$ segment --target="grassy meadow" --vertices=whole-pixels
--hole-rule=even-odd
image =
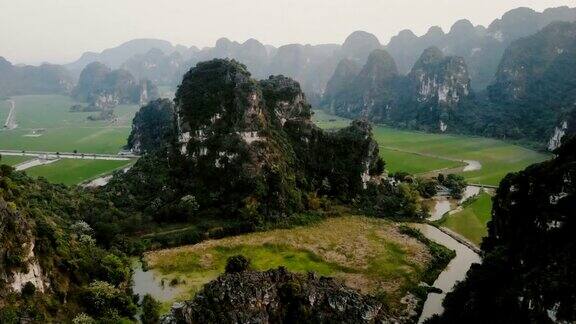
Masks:
[[[481,194],[464,203],[463,210],[460,211],[451,215],[447,215],[438,222],[441,226],[446,227],[460,234],[478,246],[479,246],[482,240],[487,234],[487,224],[491,218],[492,200],[491,202],[492,197],[486,193],[481,193]]]
[[[355,216],[345,216],[326,220],[316,225],[254,233],[216,240],[205,241],[198,244],[171,249],[148,252],[145,256],[148,266],[166,282],[177,279],[182,293],[174,299],[181,300],[189,298],[199,291],[204,284],[214,279],[223,272],[227,258],[234,255],[241,254],[248,257],[256,270],[264,270],[284,266],[291,271],[301,272],[314,271],[321,275],[337,277],[350,286],[366,293],[376,294],[383,293],[392,308],[400,307],[399,300],[410,290],[415,288],[425,277],[427,267],[433,258],[427,246],[416,239],[401,233],[398,225],[384,220]]]
[[[30,176],[35,177],[44,177],[49,181],[55,183],[61,183],[67,185],[75,185],[90,179],[96,178],[128,165],[132,161],[101,160],[79,159],[61,159],[61,160],[45,165],[30,168],[24,171]]]
[[[24,156],[12,156],[2,155],[0,160],[0,164],[4,164],[12,166],[19,164],[28,160],[32,159],[32,157]]]
[[[71,152],[75,150],[88,153],[103,153],[114,154],[121,150],[130,132],[132,118],[139,107],[135,105],[121,105],[115,108],[115,112],[118,117],[117,122],[99,121],[90,121],[86,119],[97,112],[70,112],[69,110],[72,105],[77,103],[70,97],[58,95],[26,95],[11,98],[16,102],[16,120],[19,127],[13,130],[0,130],[0,149]],[[0,104],[0,117],[7,115],[8,105],[5,101]],[[30,136],[35,129],[45,129],[40,136]]]
[[[499,140],[472,136],[445,134],[435,134],[413,131],[400,130],[376,124],[373,129],[374,136],[380,146],[382,157],[387,163],[387,171],[404,171],[415,174],[421,174],[436,170],[461,166],[461,162],[453,160],[477,160],[483,165],[480,170],[462,173],[470,183],[475,183],[489,185],[498,185],[500,181],[507,173],[521,170],[532,164],[549,159],[551,155],[538,152]],[[321,127],[327,129],[340,128],[349,124],[349,120],[338,117],[333,117],[321,111],[315,111],[314,121]]]
[[[114,121],[89,121],[88,117],[98,112],[69,112],[70,107],[78,103],[69,97],[60,95],[28,95],[12,97],[16,104],[15,114],[18,127],[12,130],[0,130],[0,149],[34,151],[71,152],[75,150],[81,153],[97,153],[116,154],[122,149],[130,132],[132,119],[139,107],[135,105],[121,105],[115,108],[115,113],[118,118]],[[130,163],[130,161],[116,161],[64,159],[50,164],[36,167],[26,170],[29,175],[36,177],[42,176],[52,182],[73,185],[111,172]],[[0,120],[5,120],[8,114],[9,106],[6,101],[0,101]],[[4,156],[2,162],[14,165],[23,161],[20,157],[10,157]],[[43,129],[38,136],[33,136],[33,130]],[[31,156],[24,159],[32,159]]]

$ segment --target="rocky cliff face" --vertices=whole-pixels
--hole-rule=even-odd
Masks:
[[[392,123],[404,127],[417,128],[435,131],[446,131],[450,125],[455,125],[457,121],[453,114],[458,111],[463,104],[472,98],[472,91],[470,87],[470,80],[464,60],[458,57],[445,57],[438,48],[433,47],[425,50],[411,72],[406,76],[399,75],[394,59],[385,50],[377,50],[373,52],[360,72],[353,79],[350,75],[353,71],[345,65],[341,65],[341,72],[331,82],[334,86],[324,102],[325,107],[336,114],[349,117],[363,116],[376,121]]]
[[[143,80],[137,81],[127,70],[112,70],[103,64],[96,62],[89,64],[82,72],[78,84],[73,92],[73,96],[78,100],[90,103],[90,105],[103,110],[112,108],[120,104],[143,104],[158,97],[158,92],[156,87],[148,80]]]
[[[192,300],[173,306],[171,313],[161,320],[162,324],[177,323],[231,323],[236,322],[259,323],[292,323],[296,322],[317,323],[373,323],[393,321],[394,319],[388,317],[382,304],[370,297],[364,296],[331,278],[319,277],[311,273],[304,275],[291,273],[283,268],[259,272],[249,270],[237,273],[228,273],[207,284],[201,292]]]
[[[508,125],[524,137],[537,141],[547,137],[551,150],[557,147],[564,132],[567,127],[568,116],[575,107],[576,95],[576,23],[553,23],[535,35],[514,42],[506,51],[496,75],[495,82],[488,88],[491,103],[499,108],[508,118]]]
[[[398,85],[399,77],[395,62],[391,56],[385,50],[375,50],[369,56],[366,63],[357,75],[352,76],[353,68],[348,68],[349,64],[341,63],[340,68],[344,68],[348,71],[341,71],[343,75],[337,75],[329,82],[334,85],[340,84],[338,93],[336,89],[331,89],[331,93],[325,97],[325,105],[328,105],[330,110],[339,115],[355,118],[360,117],[373,118],[374,115],[381,115],[388,109],[395,104],[396,94],[396,88]]]
[[[444,304],[446,311],[437,322],[452,323],[568,323],[576,321],[576,282],[572,279],[576,271],[576,242],[574,234],[576,227],[576,137],[564,140],[564,145],[556,151],[557,157],[550,161],[528,167],[526,170],[506,176],[501,183],[493,202],[492,220],[489,224],[489,235],[482,244],[485,255],[483,264],[472,268],[464,282],[458,285],[457,289],[446,297]]]
[[[371,136],[369,127],[360,123],[335,134],[326,134],[312,124],[310,107],[298,84],[289,78],[277,76],[259,82],[251,78],[245,67],[235,61],[223,60],[215,60],[199,64],[187,73],[176,95],[182,153],[186,156],[192,183],[197,187],[200,206],[228,206],[231,215],[238,212],[274,218],[284,217],[302,209],[304,205],[303,198],[307,192],[326,190],[332,192],[336,188],[346,187],[341,195],[349,199],[359,193],[365,184],[376,173],[372,171],[379,160],[377,146]],[[335,155],[344,148],[350,149],[353,142],[357,144],[349,155]],[[330,174],[325,165],[337,166],[343,172]]]

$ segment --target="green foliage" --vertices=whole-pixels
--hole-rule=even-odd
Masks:
[[[401,219],[417,219],[426,217],[426,213],[419,202],[419,193],[412,185],[405,183],[401,183],[397,185],[393,185],[387,182],[379,184],[369,184],[366,192],[361,195],[355,204],[357,208],[365,214],[377,217]]]
[[[176,142],[176,125],[174,104],[169,99],[159,99],[150,102],[139,110],[134,117],[132,124],[132,130],[127,141],[127,147],[139,153],[147,153],[157,151],[164,152]]]
[[[424,179],[420,178],[416,180],[416,187],[420,195],[424,198],[430,198],[436,195],[437,193],[437,182],[431,179]],[[438,182],[442,182],[439,179]]]
[[[137,308],[133,303],[131,298],[125,294],[121,290],[106,282],[100,281],[95,281],[88,286],[84,291],[82,295],[82,302],[88,314],[92,315],[98,318],[113,318],[119,315],[131,317],[135,315]]]
[[[225,272],[226,273],[233,273],[242,272],[248,270],[250,267],[250,262],[247,258],[242,255],[236,255],[228,258],[226,263]]]
[[[161,303],[156,301],[151,295],[147,294],[143,296],[142,305],[142,312],[141,319],[142,323],[147,324],[155,324],[159,322],[160,315],[160,311]]]
[[[92,280],[109,280],[118,286],[117,291],[123,298],[130,299],[127,288],[131,278],[131,270],[127,259],[122,255],[106,251],[95,245],[91,228],[77,219],[81,213],[81,204],[86,198],[85,193],[74,191],[63,186],[52,185],[42,180],[33,180],[21,172],[16,172],[8,166],[0,171],[0,230],[3,234],[0,238],[0,275],[4,277],[9,276],[15,271],[26,271],[30,262],[28,256],[30,244],[34,242],[34,260],[38,262],[50,286],[49,291],[39,294],[32,283],[25,284],[20,295],[3,300],[4,311],[2,322],[11,322],[10,318],[16,318],[18,323],[23,318],[32,318],[41,322],[58,322],[69,320],[71,316],[84,308],[79,303],[81,292]]]
[[[462,198],[463,192],[467,185],[467,183],[464,177],[460,175],[452,174],[445,176],[443,174],[439,174],[437,178],[439,184],[444,186],[450,190],[450,194],[453,198],[458,199]]]

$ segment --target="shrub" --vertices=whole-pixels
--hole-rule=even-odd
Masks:
[[[250,262],[248,259],[241,255],[237,255],[228,258],[225,270],[226,273],[233,273],[242,272],[250,268]]]

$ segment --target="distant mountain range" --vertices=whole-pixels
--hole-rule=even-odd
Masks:
[[[66,93],[71,91],[73,82],[87,65],[94,62],[100,62],[113,69],[127,70],[135,79],[147,79],[158,85],[173,87],[179,84],[184,74],[199,62],[215,58],[231,58],[244,63],[255,79],[265,79],[271,75],[284,75],[298,80],[311,105],[328,107],[335,113],[351,117],[365,116],[375,121],[390,122],[397,126],[431,130],[465,131],[492,136],[537,139],[542,142],[543,135],[552,136],[551,120],[563,131],[563,121],[561,116],[571,109],[555,107],[554,98],[544,102],[551,109],[540,109],[545,115],[525,124],[538,125],[528,130],[521,121],[514,122],[515,127],[503,129],[494,126],[514,119],[505,119],[504,115],[517,113],[517,104],[504,97],[514,86],[509,81],[511,74],[507,66],[513,67],[524,55],[513,48],[520,46],[528,47],[524,54],[541,55],[527,44],[515,42],[535,35],[553,22],[576,22],[576,8],[558,7],[539,12],[526,8],[520,8],[509,11],[486,27],[472,25],[467,19],[456,22],[446,34],[440,27],[431,27],[427,33],[419,37],[409,30],[402,31],[385,46],[372,34],[358,30],[346,38],[342,44],[328,44],[314,45],[288,44],[277,48],[252,39],[241,43],[222,38],[212,47],[201,48],[173,45],[167,41],[155,39],[136,39],[98,53],[85,53],[77,61],[63,66],[45,65],[38,67],[13,67],[7,61],[0,62],[0,69],[11,70],[10,74],[0,74],[0,94],[8,95],[32,93]],[[538,69],[515,72],[528,73],[513,82],[521,82],[527,95],[516,97],[527,107],[526,101],[539,102],[529,95],[547,80],[565,90],[570,88],[571,84],[559,84],[549,75]],[[434,66],[421,65],[425,51],[438,59]],[[467,105],[479,107],[478,100],[490,103],[488,108],[460,108]],[[549,56],[542,56],[544,63],[563,64]],[[466,91],[443,88],[457,83],[459,88],[466,84]],[[446,105],[447,96],[458,96],[458,102]],[[531,73],[537,73],[538,83],[534,83]],[[532,65],[540,67],[536,58]],[[469,124],[463,124],[460,119],[465,119]],[[541,67],[547,71],[548,64]],[[485,124],[489,118],[491,126]],[[567,99],[561,99],[564,106]]]
[[[68,93],[74,86],[74,80],[67,70],[63,67],[58,65],[46,64],[38,66],[15,66],[2,57],[0,57],[0,97],[4,97],[16,95],[35,94]]]

